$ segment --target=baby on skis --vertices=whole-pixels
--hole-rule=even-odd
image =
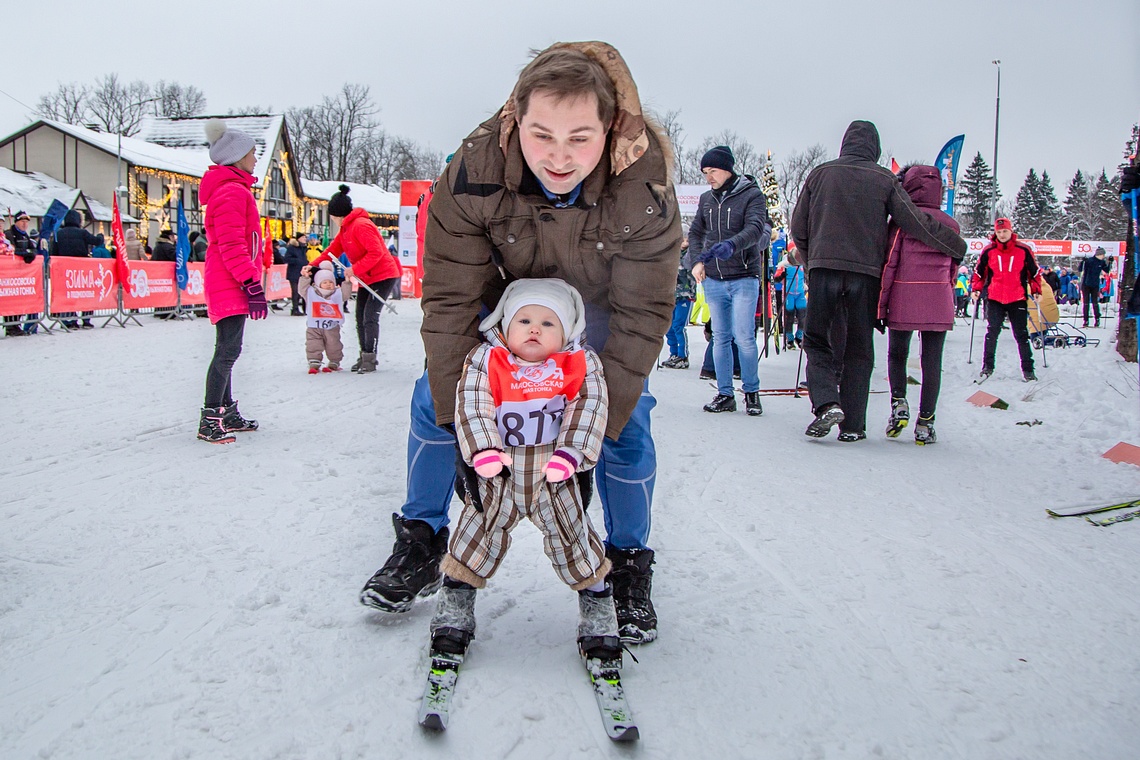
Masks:
[[[322,357],[327,354],[328,364],[323,369],[324,373],[339,371],[344,352],[340,333],[344,318],[344,290],[337,285],[332,263],[325,261],[318,268],[304,267],[297,289],[304,294],[307,321],[305,345],[310,374],[316,374],[322,371]]]
[[[463,655],[475,631],[475,594],[497,570],[510,544],[510,532],[526,516],[543,531],[545,551],[560,579],[579,594],[578,645],[585,656],[620,661],[621,651],[611,585],[605,580],[611,567],[602,542],[585,512],[589,489],[576,474],[586,472],[597,463],[607,423],[608,395],[599,357],[582,343],[585,324],[583,300],[576,289],[560,279],[520,279],[508,285],[494,312],[479,325],[487,340],[468,354],[458,388],[455,419],[459,450],[464,463],[465,504],[441,567],[445,576],[431,630],[433,650]]]

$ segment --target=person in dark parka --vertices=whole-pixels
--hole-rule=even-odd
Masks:
[[[308,264],[307,254],[308,244],[308,238],[306,234],[301,234],[290,239],[284,255],[284,262],[286,266],[286,277],[290,284],[292,301],[291,316],[304,316],[304,301],[300,293],[298,285],[302,272],[302,268]]]
[[[876,314],[881,275],[888,246],[888,222],[893,221],[904,233],[953,258],[963,258],[967,245],[957,233],[914,205],[894,174],[877,164],[882,149],[876,125],[867,121],[852,121],[844,136],[839,158],[816,167],[807,178],[793,214],[790,226],[799,261],[807,268],[809,293],[804,345],[808,360],[807,380],[815,418],[804,433],[812,437],[825,437],[836,424],[840,425],[840,441],[857,441],[865,438],[866,409],[874,360],[873,330],[879,327]],[[833,322],[844,317],[846,321],[846,341],[842,355],[833,349],[830,334]]]
[[[176,262],[176,248],[173,241],[175,235],[174,231],[168,229],[160,232],[158,241],[154,246],[151,258],[152,261],[161,261]]]

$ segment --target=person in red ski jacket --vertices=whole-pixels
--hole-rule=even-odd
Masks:
[[[979,377],[982,381],[994,372],[997,339],[1007,315],[1019,350],[1023,379],[1027,382],[1036,380],[1033,357],[1027,329],[1028,308],[1027,293],[1032,293],[1035,302],[1041,294],[1041,281],[1038,266],[1031,247],[1018,239],[1008,218],[998,218],[995,222],[995,231],[990,243],[984,248],[977,261],[972,281],[972,299],[976,300],[984,290],[986,299],[987,332],[984,345],[983,366]]]
[[[400,268],[390,253],[378,229],[364,208],[354,209],[349,194],[349,185],[339,185],[339,191],[330,198],[328,209],[330,217],[338,221],[340,229],[326,251],[311,262],[309,270],[301,270],[307,275],[324,261],[337,259],[343,251],[347,255],[351,265],[345,272],[346,280],[354,277],[365,285],[357,292],[356,321],[357,336],[361,354],[352,371],[360,373],[374,372],[377,368],[376,354],[379,336],[379,321],[384,299],[388,299],[393,288],[399,286]]]
[[[256,320],[267,317],[268,307],[260,276],[261,232],[257,205],[251,190],[256,181],[253,173],[257,162],[254,138],[239,131],[228,129],[223,119],[211,119],[205,126],[213,165],[206,172],[200,185],[200,200],[206,206],[205,227],[210,244],[205,261],[205,295],[209,319],[216,329],[215,351],[207,373],[205,403],[201,416],[198,438],[211,443],[232,443],[235,439],[232,433],[257,430],[258,422],[241,418],[232,395],[231,380],[233,366],[241,352],[246,317]]]

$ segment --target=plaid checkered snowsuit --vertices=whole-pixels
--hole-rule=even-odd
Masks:
[[[442,570],[449,576],[481,589],[497,570],[510,545],[510,534],[522,517],[527,517],[543,531],[545,551],[560,578],[576,591],[602,580],[610,569],[602,541],[585,512],[575,478],[559,483],[549,483],[541,470],[558,447],[572,447],[584,456],[579,472],[593,468],[599,456],[607,422],[607,391],[600,360],[594,352],[585,348],[586,375],[578,396],[567,400],[558,436],[554,442],[536,446],[505,446],[501,438],[487,369],[493,345],[483,344],[469,352],[457,391],[456,422],[458,442],[465,461],[470,464],[475,454],[486,449],[500,449],[514,457],[509,476],[481,480],[482,511],[477,510],[468,499],[453,532],[448,556],[443,559]],[[494,333],[492,339],[496,345],[503,346],[501,335]]]

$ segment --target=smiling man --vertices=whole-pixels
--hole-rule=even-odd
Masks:
[[[362,590],[361,603],[387,611],[406,612],[416,596],[432,594],[440,585],[438,563],[447,549],[447,513],[455,475],[454,432],[456,386],[466,355],[479,343],[480,310],[493,309],[508,282],[521,278],[559,277],[577,288],[585,299],[588,343],[600,355],[609,389],[609,420],[597,474],[597,489],[602,502],[615,601],[623,640],[644,643],[656,638],[657,620],[650,597],[653,555],[648,545],[656,456],[650,429],[650,411],[656,404],[645,383],[670,324],[681,235],[680,218],[671,181],[671,149],[665,137],[644,119],[636,87],[622,57],[608,43],[559,43],[538,54],[523,71],[507,104],[466,138],[437,184],[431,205],[425,241],[422,332],[428,369],[417,383],[412,400],[407,500],[394,521],[397,539],[392,556]],[[460,472],[467,492],[484,487],[472,472]],[[583,490],[589,492],[588,476],[578,479]]]

